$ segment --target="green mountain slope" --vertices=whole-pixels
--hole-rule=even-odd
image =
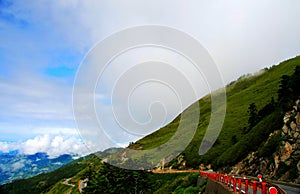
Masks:
[[[257,149],[260,143],[268,137],[268,133],[281,124],[276,121],[280,120],[280,113],[275,112],[267,118],[247,134],[243,134],[243,128],[248,126],[248,121],[249,115],[247,111],[250,104],[254,102],[259,110],[270,101],[272,97],[276,100],[280,82],[281,76],[286,75],[291,75],[294,71],[295,67],[300,64],[300,57],[298,56],[271,68],[260,71],[257,75],[249,76],[243,76],[236,81],[230,84],[226,87],[227,97],[227,107],[225,121],[221,132],[213,147],[205,155],[199,156],[198,151],[208,125],[210,117],[210,95],[199,100],[201,115],[199,125],[196,133],[192,141],[182,154],[188,167],[198,168],[200,163],[208,164],[212,163],[215,167],[232,164],[240,159],[253,149]],[[170,139],[176,130],[180,116],[170,124],[130,146],[132,148],[147,149],[159,146]],[[171,164],[176,165],[174,160]],[[239,149],[242,145],[243,149]]]

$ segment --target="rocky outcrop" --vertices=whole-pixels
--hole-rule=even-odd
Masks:
[[[270,134],[268,139],[262,147],[267,145],[272,139],[275,135],[280,136],[280,142],[275,152],[268,155],[271,157],[261,157],[259,151],[249,153],[247,157],[237,164],[232,168],[232,173],[239,174],[246,174],[250,175],[255,176],[260,173],[264,175],[264,178],[269,178],[276,179],[284,181],[288,181],[300,184],[300,123],[300,100],[297,100],[292,110],[286,113],[283,119],[283,125],[282,129],[277,130]]]

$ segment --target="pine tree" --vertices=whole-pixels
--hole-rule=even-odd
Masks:
[[[249,106],[248,110],[249,116],[248,122],[249,128],[250,129],[252,129],[256,124],[258,120],[258,117],[257,108],[255,104],[256,103],[251,103]]]

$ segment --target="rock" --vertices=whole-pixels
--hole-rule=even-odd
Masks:
[[[268,162],[264,160],[263,159],[260,163],[260,172],[264,174],[265,174],[266,170],[267,170],[267,166]]]
[[[290,119],[290,114],[288,113],[286,113],[283,119],[284,123],[287,123]]]
[[[277,152],[274,157],[275,169],[276,172],[278,168],[279,166],[280,160],[280,156]]]
[[[295,150],[297,149],[297,144],[292,144],[292,149]]]
[[[285,146],[281,148],[280,152],[281,156],[280,158],[282,162],[285,162],[290,156],[293,151],[292,145],[288,142],[285,142]]]
[[[297,124],[296,123],[292,121],[290,124],[290,128],[294,131],[296,130],[297,126]]]
[[[285,123],[282,129],[282,130],[284,134],[288,134],[289,129],[287,125]]]
[[[298,107],[297,106],[293,106],[293,109],[296,111],[298,111]]]
[[[296,124],[299,125],[300,125],[300,112],[298,112],[296,116]]]
[[[254,163],[252,162],[256,161],[256,157],[255,154],[256,156],[255,152],[252,152],[249,160],[249,164]]]
[[[275,134],[271,133],[270,132],[269,138],[273,136]]]
[[[300,173],[300,161],[298,161],[297,168],[298,169],[298,173]]]
[[[299,132],[295,132],[293,136],[296,140],[299,136]]]
[[[275,132],[274,130],[274,134],[280,134],[280,130],[276,130]]]

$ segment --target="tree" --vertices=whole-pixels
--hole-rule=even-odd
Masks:
[[[284,113],[285,112],[291,107],[291,106],[296,99],[300,97],[300,92],[299,88],[300,82],[300,66],[296,66],[296,67],[293,74],[291,76],[283,75],[281,78],[279,89],[277,93],[278,95],[278,100],[280,107]]]
[[[299,98],[300,92],[299,87],[300,89],[300,66],[296,66],[296,67],[293,74],[290,78],[290,86],[292,90],[292,94],[293,100],[296,100],[296,98]]]
[[[290,84],[290,77],[286,75],[285,75],[281,76],[281,78],[278,93],[277,91],[278,96],[278,100],[282,105],[282,102],[289,100],[291,92],[292,92],[290,86],[289,88]]]
[[[93,174],[89,177],[88,186],[84,189],[84,193],[125,193],[123,194],[130,193],[144,193],[147,191],[151,190],[148,178],[147,172],[139,170],[135,171],[118,168],[105,163],[103,163],[98,167],[94,167],[94,172],[90,173]]]
[[[257,108],[255,104],[256,103],[251,103],[249,106],[248,110],[247,112],[249,113],[249,117],[248,121],[249,129],[251,129],[255,126],[258,121],[258,117]]]
[[[272,97],[270,102],[264,106],[261,110],[258,111],[258,121],[262,120],[264,117],[272,113],[276,108],[276,104],[274,98]]]

